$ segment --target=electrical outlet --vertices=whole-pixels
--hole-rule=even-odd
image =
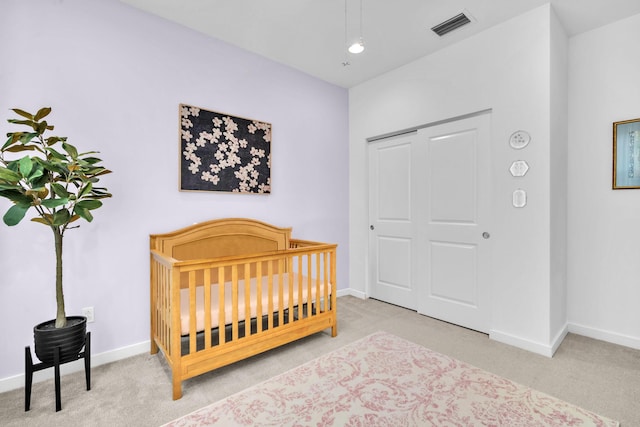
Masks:
[[[94,322],[94,307],[84,307],[86,308],[82,308],[82,315],[86,317],[88,323]]]

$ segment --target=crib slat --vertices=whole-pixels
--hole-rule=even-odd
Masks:
[[[312,309],[313,305],[312,294],[312,278],[313,274],[312,267],[312,254],[307,255],[307,270],[306,274],[307,278],[307,315],[308,317],[312,316]]]
[[[238,340],[238,277],[237,264],[233,264],[232,267],[232,341]]]
[[[287,318],[290,323],[294,314],[293,300],[293,296],[294,291],[293,287],[294,283],[293,284],[294,276],[293,265],[294,265],[293,261],[293,257],[290,256],[288,259],[288,265],[289,269],[288,274],[288,314]]]
[[[262,315],[262,297],[263,293],[262,289],[263,285],[262,262],[258,262],[256,268],[256,282],[257,280],[256,288],[256,294],[257,300],[256,308],[257,330],[256,328],[258,334],[262,332],[263,328]]]
[[[170,331],[173,329],[172,306],[171,301],[172,303],[173,296],[172,292],[173,292],[171,284],[174,277],[179,277],[179,272],[176,272],[175,269],[169,269],[167,272],[165,288],[165,299],[164,314],[166,333],[167,334],[166,341],[167,348],[173,349],[173,337]]]
[[[303,319],[303,271],[302,267],[303,263],[303,258],[302,254],[297,256],[298,260],[298,290],[297,299],[296,303],[298,308],[298,319]]]
[[[284,311],[283,309],[285,304],[283,292],[284,288],[284,282],[283,284],[284,278],[283,274],[284,272],[284,258],[280,258],[278,261],[278,309],[279,307],[278,314],[278,326],[281,326],[284,320]]]
[[[226,319],[225,306],[226,308],[225,281],[225,271],[224,267],[218,267],[218,307],[219,311],[218,326],[218,333],[219,345],[223,345],[226,340],[226,330],[225,325]]]
[[[196,323],[197,319],[196,318],[196,272],[191,270],[188,274],[189,296],[189,318],[190,322],[189,329],[189,353],[191,354],[196,352],[196,340],[197,336]]]
[[[211,270],[208,268],[204,270],[204,277],[203,281],[204,291],[204,312],[205,316],[204,321],[204,349],[211,347],[211,321],[212,323],[211,314]]]
[[[251,296],[252,298],[251,291],[250,263],[244,263],[244,284],[245,306],[245,313],[244,317],[245,329],[245,337],[251,336]]]
[[[315,302],[316,308],[316,314],[320,314],[322,307],[322,297],[320,294],[320,281],[322,277],[321,274],[322,270],[320,270],[320,254],[315,254],[316,262],[316,298]]]
[[[336,283],[337,278],[336,267],[336,252],[334,248],[330,255],[330,269],[331,273],[330,277],[332,289],[331,298],[331,308],[330,306],[333,321],[333,325],[331,331],[332,337],[337,337],[337,317],[336,313],[337,305],[337,287]]]
[[[269,330],[273,329],[274,325],[273,316],[274,304],[273,297],[274,299],[273,284],[273,261],[270,260],[268,263],[268,295],[268,326]]]
[[[329,253],[325,251],[323,255],[324,255],[324,271],[323,275],[324,291],[323,295],[324,301],[323,305],[324,311],[328,311],[329,297],[329,282],[328,277],[329,257]]]
[[[168,293],[169,289],[168,284],[169,284],[168,275],[170,274],[169,270],[161,267],[162,268],[161,275],[161,282],[159,285],[160,290],[159,313],[158,312],[160,327],[160,341],[166,348],[171,347],[168,345],[169,341],[169,325],[170,319],[168,316]]]
[[[312,291],[313,292],[312,288],[313,276],[313,254],[309,254],[307,257],[307,269],[306,273],[307,281],[307,316],[311,316],[313,313],[312,307],[313,305]]]
[[[164,277],[165,271],[158,265],[155,267],[161,270],[157,273],[158,279],[156,284],[157,292],[156,299],[157,297],[155,311],[156,309],[156,330],[159,337],[160,342],[164,345],[165,344],[164,329],[164,295],[165,279]]]

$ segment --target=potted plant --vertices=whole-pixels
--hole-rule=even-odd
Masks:
[[[11,109],[18,117],[7,121],[13,124],[25,126],[29,130],[7,133],[8,138],[0,150],[0,195],[14,203],[3,216],[4,223],[10,226],[18,225],[29,211],[35,213],[31,220],[49,228],[54,235],[56,271],[55,283],[57,307],[56,319],[38,324],[34,329],[36,354],[42,362],[49,363],[53,362],[53,348],[49,348],[49,341],[61,346],[61,362],[72,360],[78,355],[84,345],[87,318],[80,316],[66,317],[64,305],[62,255],[64,234],[70,229],[77,228],[76,221],[82,219],[91,222],[93,218],[92,211],[102,206],[100,199],[111,197],[105,188],[97,187],[98,177],[111,172],[98,164],[102,161],[94,156],[95,152],[79,152],[74,146],[66,142],[67,137],[45,136],[46,132],[55,129],[45,119],[52,110],[46,106],[34,114],[18,109]]]

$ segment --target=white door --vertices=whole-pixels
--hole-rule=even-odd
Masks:
[[[483,332],[488,332],[490,315],[489,296],[489,241],[490,175],[489,153],[490,114],[481,115],[421,129],[416,133],[373,143],[369,145],[370,191],[370,296],[382,300],[416,310],[423,314]]]
[[[414,133],[369,144],[369,200],[370,222],[369,257],[369,276],[371,285],[369,291],[371,297],[412,309],[417,309],[415,291],[415,239],[417,231],[412,210],[414,205],[413,167],[417,137]]]
[[[442,320],[483,332],[488,332],[490,325],[490,285],[489,281],[490,263],[490,230],[489,226],[490,214],[490,114],[483,115],[422,129],[418,133],[425,162],[418,179],[423,185],[423,193],[417,200],[422,214],[419,235],[420,251],[424,256],[425,271],[418,299],[418,312]]]

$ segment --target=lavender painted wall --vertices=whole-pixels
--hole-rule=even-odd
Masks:
[[[93,354],[100,354],[149,340],[148,235],[219,217],[251,217],[282,226],[292,226],[296,237],[338,243],[338,289],[348,289],[348,91],[124,5],[115,0],[4,0],[0,20],[0,130],[6,134],[11,107],[33,110],[45,105],[54,108],[50,118],[58,133],[82,149],[100,150],[105,165],[115,172],[102,180],[114,195],[95,215],[95,221],[68,233],[65,243],[65,288],[68,314],[79,314],[82,307],[94,306],[96,321],[88,326],[93,333]],[[272,192],[269,196],[178,192],[178,106],[180,102],[272,123]],[[0,380],[23,374],[23,349],[32,343],[32,326],[55,316],[53,241],[50,231],[27,221],[15,227],[0,226]],[[0,200],[0,215],[10,206],[6,200]]]

